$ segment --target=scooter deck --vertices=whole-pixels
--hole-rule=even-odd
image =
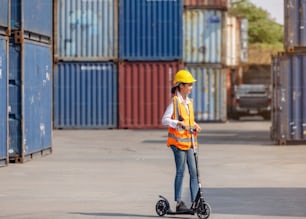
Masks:
[[[166,214],[171,215],[180,215],[184,214],[187,215],[185,214],[193,215],[196,213],[191,209],[184,211],[173,211],[170,209],[169,209]]]

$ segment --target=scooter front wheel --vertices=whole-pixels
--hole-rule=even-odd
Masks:
[[[211,208],[209,204],[206,202],[200,202],[199,206],[198,207],[196,213],[197,211],[197,215],[199,219],[205,219],[209,218],[211,212]]]
[[[166,201],[162,199],[160,199],[156,204],[156,212],[158,216],[163,216],[168,212],[170,207],[167,201]]]

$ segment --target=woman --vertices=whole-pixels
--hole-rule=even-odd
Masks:
[[[195,200],[198,189],[198,185],[196,167],[190,130],[192,128],[196,129],[196,132],[202,131],[200,127],[194,120],[193,102],[188,96],[191,92],[193,83],[196,81],[191,74],[191,73],[186,70],[181,70],[176,73],[171,91],[172,94],[174,95],[163,116],[162,120],[162,124],[168,126],[168,139],[167,146],[171,148],[174,154],[176,169],[176,173],[174,185],[175,189],[175,201],[177,202],[176,211],[187,211],[188,209],[182,200],[183,181],[186,163],[188,167],[190,178],[190,184],[189,184],[192,203]],[[195,146],[197,145],[196,138],[195,139]]]

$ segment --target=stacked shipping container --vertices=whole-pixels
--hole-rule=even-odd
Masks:
[[[170,100],[170,88],[173,76],[179,69],[183,67],[182,62],[183,48],[182,39],[183,29],[182,25],[183,21],[183,0],[171,1],[150,1],[120,0],[119,9],[119,103],[119,128],[162,128],[161,118],[166,107]]]
[[[51,44],[52,22],[52,0],[41,1],[33,0],[30,1],[10,0],[10,11],[11,36],[9,40],[9,53],[8,96],[9,132],[9,159],[16,162],[23,162],[32,158],[37,155],[44,155],[50,153],[52,149],[52,128],[51,124],[52,118],[51,104],[52,82],[52,49]]]
[[[54,59],[55,63],[54,98],[54,128],[116,128],[118,122],[117,103],[118,75],[116,62],[118,58],[118,0],[56,0],[54,6],[54,28],[55,32],[54,37]]]
[[[304,10],[306,6],[305,1],[301,0],[284,0],[285,16],[285,22],[284,47],[286,52],[278,54],[272,57],[272,66],[271,71],[272,75],[273,101],[271,136],[272,140],[274,140],[276,144],[286,144],[289,142],[305,142],[306,138],[306,95],[305,91],[306,85],[306,46],[304,25],[306,21],[306,10]]]
[[[200,122],[213,121],[225,121],[227,117],[226,114],[226,100],[225,73],[222,67],[224,63],[223,57],[224,49],[224,37],[226,37],[224,29],[227,6],[227,1],[190,1],[185,0],[184,5],[184,12],[183,16],[184,20],[183,31],[183,43],[184,47],[183,54],[183,60],[185,64],[185,68],[190,71],[197,81],[194,86],[192,96],[195,100],[195,119]]]
[[[226,100],[222,73],[223,53],[224,18],[227,7],[227,1],[223,0],[211,1],[187,1],[179,0],[173,1],[163,0],[159,1],[111,0],[102,1],[96,0],[56,0],[54,6],[55,17],[54,58],[57,66],[55,70],[54,111],[54,128],[61,128],[134,128],[162,128],[161,120],[162,114],[170,100],[170,89],[173,77],[177,70],[184,68],[189,68],[188,65],[198,65],[199,78],[213,78],[213,85],[200,82],[202,86],[207,85],[210,89],[200,88],[196,90],[201,94],[196,94],[198,99],[212,96],[217,98],[209,98],[212,112],[203,107],[198,113],[200,121],[223,121],[227,118],[222,109]],[[112,64],[112,70],[106,73],[104,67]],[[111,120],[105,117],[112,109]],[[101,78],[101,82],[93,82],[93,78]],[[81,66],[94,66],[83,70]],[[104,80],[108,80],[108,87],[103,84]],[[96,93],[92,91],[92,86],[97,87]],[[110,98],[113,94],[118,96]],[[110,84],[115,87],[109,88]]]
[[[222,59],[226,69],[227,79],[227,104],[228,114],[231,114],[231,112],[233,105],[234,86],[240,84],[242,81],[242,66],[247,63],[248,45],[248,21],[246,18],[233,16],[229,15],[226,15],[225,22],[225,26],[224,37],[226,40],[224,44],[225,51],[224,51]]]

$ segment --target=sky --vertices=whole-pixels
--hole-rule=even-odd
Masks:
[[[257,6],[262,8],[269,12],[272,18],[274,18],[276,21],[277,22],[281,24],[284,24],[284,1],[282,0],[250,0],[250,2],[251,2]]]

